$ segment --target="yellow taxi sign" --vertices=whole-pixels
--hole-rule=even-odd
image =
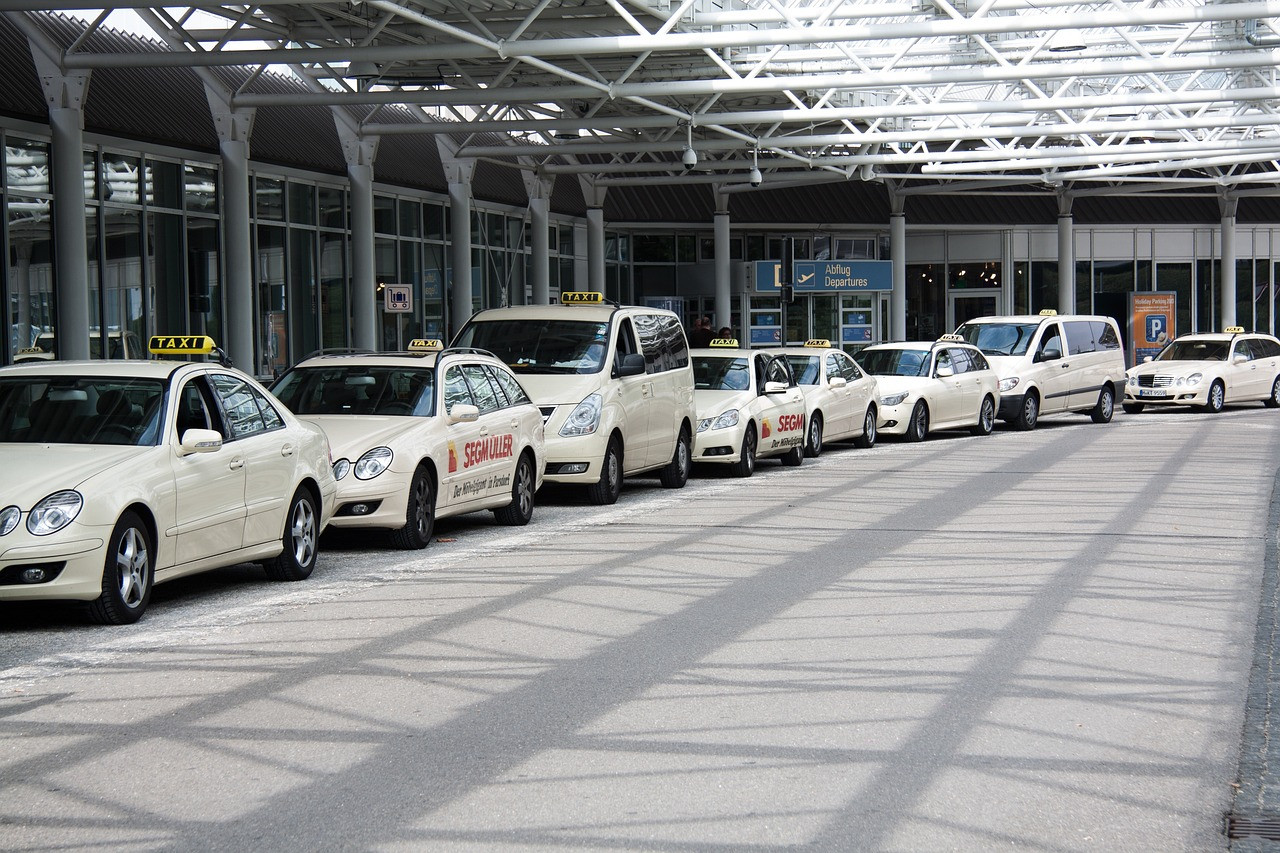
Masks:
[[[818,339],[813,339],[805,340],[804,346],[811,348],[830,348],[831,344],[829,339]]]
[[[1244,333],[1245,329],[1241,326],[1230,326],[1225,328],[1224,333],[1231,334],[1240,334]]]
[[[42,354],[44,351],[40,346],[31,346],[25,348],[19,349],[16,354]]]
[[[415,339],[410,341],[407,348],[408,352],[425,352],[438,351],[443,349],[442,341],[438,339]]]
[[[709,341],[709,346],[714,347],[726,347],[737,348],[739,347],[739,343],[738,339],[730,338],[716,338]]]
[[[604,294],[600,292],[588,292],[566,291],[561,293],[560,298],[562,304],[602,304],[604,301]]]
[[[1054,309],[1043,309],[1039,312],[1039,316],[1057,316],[1058,312]]]
[[[965,342],[965,338],[958,334],[944,334],[939,337],[938,341],[959,342]]]
[[[174,336],[154,335],[149,338],[148,349],[150,353],[158,355],[176,355],[180,354],[191,355],[195,354],[206,355],[212,352],[215,348],[215,343],[211,337],[202,335]]]

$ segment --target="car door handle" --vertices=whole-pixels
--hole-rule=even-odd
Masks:
[[[228,464],[231,471],[239,470],[244,467],[244,459],[237,457],[232,459]]]
[[[1059,366],[1063,369],[1069,368],[1071,364],[1067,363],[1063,363]]]
[[[482,436],[487,436],[489,433],[489,429],[486,425],[480,428],[479,433]]]
[[[518,418],[512,418],[510,422],[510,428],[513,430],[518,430],[520,422]]]
[[[285,444],[281,446],[280,451],[282,457],[289,457],[293,455],[295,447],[291,444]]]

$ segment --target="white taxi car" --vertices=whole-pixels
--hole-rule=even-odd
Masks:
[[[1128,370],[1123,409],[1129,413],[1139,413],[1148,405],[1173,405],[1196,406],[1207,412],[1218,413],[1226,403],[1261,401],[1268,407],[1280,407],[1280,340],[1270,335],[1244,332],[1243,327],[1229,327],[1222,333],[1187,334],[1176,338],[1157,355]]]
[[[740,348],[737,339],[712,340],[710,347],[691,350],[695,383],[694,399],[698,420],[693,452],[693,462],[728,464],[734,476],[749,477],[754,472],[758,458],[780,456],[784,465],[799,466],[804,458],[806,407],[804,394],[796,384],[785,357],[771,352]]]
[[[793,374],[805,397],[807,429],[804,452],[807,457],[814,458],[820,455],[824,443],[852,439],[857,447],[868,448],[874,446],[878,425],[878,384],[876,379],[862,370],[851,356],[825,339],[810,339],[802,348],[792,347],[769,350],[786,358]]]
[[[147,608],[154,584],[209,569],[258,560],[273,580],[301,580],[315,568],[318,537],[332,514],[335,486],[328,440],[317,427],[300,422],[251,377],[213,361],[42,361],[0,368],[0,465],[6,471],[0,489],[0,600],[65,599],[87,601],[90,615],[100,623],[125,624],[136,621]],[[214,350],[211,339],[200,337],[152,337],[150,349],[155,354],[208,354]]]
[[[273,384],[273,391],[297,416],[322,428],[331,440],[338,491],[333,527],[388,528],[393,546],[420,550],[430,542],[435,519],[490,509],[501,524],[524,525],[533,517],[535,491],[541,486],[544,461],[544,432],[541,414],[504,363],[480,350],[443,350],[440,341],[413,341],[408,352],[318,355],[293,366]]]
[[[936,342],[907,342],[873,345],[859,352],[859,362],[863,370],[876,376],[879,384],[881,433],[903,435],[907,441],[921,441],[930,431],[967,427],[975,435],[991,434],[999,401],[998,376],[981,352],[958,335],[945,335]]]

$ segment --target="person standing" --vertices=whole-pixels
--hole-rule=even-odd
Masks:
[[[704,348],[709,346],[712,339],[714,339],[714,333],[711,327],[711,318],[708,316],[703,316],[696,323],[694,327],[688,334],[688,343],[691,348]]]

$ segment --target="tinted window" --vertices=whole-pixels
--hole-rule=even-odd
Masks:
[[[959,348],[949,348],[947,351],[951,359],[954,372],[958,374],[967,372],[974,369],[970,363],[970,355],[969,351]]]
[[[444,403],[446,412],[451,412],[454,405],[475,405],[470,389],[459,367],[454,366],[446,369],[444,387]]]
[[[1243,356],[1245,359],[1251,360],[1256,357],[1250,345],[1250,341],[1246,339],[1236,339],[1232,359]]]
[[[798,384],[807,385],[818,385],[821,377],[821,363],[819,357],[815,355],[789,355],[785,357],[789,364]],[[833,375],[828,370],[827,375]]]
[[[851,382],[862,378],[862,371],[850,356],[833,353],[832,356],[836,361],[837,368],[842,376],[847,380]]]
[[[495,380],[504,393],[509,405],[531,404],[531,400],[512,374],[500,368],[490,365],[487,366]]]
[[[558,320],[481,320],[468,324],[455,342],[455,346],[480,348],[493,353],[517,373],[553,374],[597,373],[605,363],[609,326],[606,322]]]
[[[1060,355],[1064,354],[1063,344],[1058,324],[1054,323],[1045,327],[1041,343],[1036,353],[1037,358],[1043,357],[1044,353],[1050,350],[1054,350]]]
[[[262,411],[271,407],[266,398],[246,381],[235,376],[224,374],[212,374],[209,378],[222,405],[232,440],[243,438],[265,431],[269,428]],[[277,415],[276,426],[280,423]]]
[[[1035,323],[976,323],[961,325],[957,331],[969,343],[975,346],[988,355],[1021,355],[1025,354],[1039,324]]]
[[[491,381],[488,372],[480,365],[466,365],[461,368],[470,386],[476,403],[482,414],[494,411],[502,407],[496,387]]]
[[[689,356],[687,344],[683,329],[676,317],[664,315],[636,314],[634,318],[634,327],[638,335],[645,358],[647,372],[652,374],[683,368],[689,364]]]
[[[400,367],[347,364],[332,365],[292,369],[273,384],[272,391],[290,410],[298,414],[324,415],[329,414],[431,415],[435,370],[427,367]]]
[[[1092,323],[1088,321],[1066,321],[1064,325],[1070,353],[1075,354],[1087,353],[1096,351]]]
[[[1091,323],[1098,348],[1104,350],[1116,350],[1121,349],[1122,343],[1114,326],[1104,321],[1092,321]]]
[[[928,366],[928,351],[913,349],[886,348],[864,349],[860,354],[860,362],[863,369],[872,375],[901,376],[923,376]]]
[[[1255,340],[1255,348],[1259,345],[1261,345],[1263,357],[1274,357],[1280,354],[1280,343],[1270,338],[1260,338]]]
[[[136,380],[123,377],[24,377],[0,379],[0,442],[153,445],[158,439],[163,384],[157,380]]]
[[[967,351],[971,364],[971,370],[987,370],[991,369],[989,364],[981,352],[970,350]]]

